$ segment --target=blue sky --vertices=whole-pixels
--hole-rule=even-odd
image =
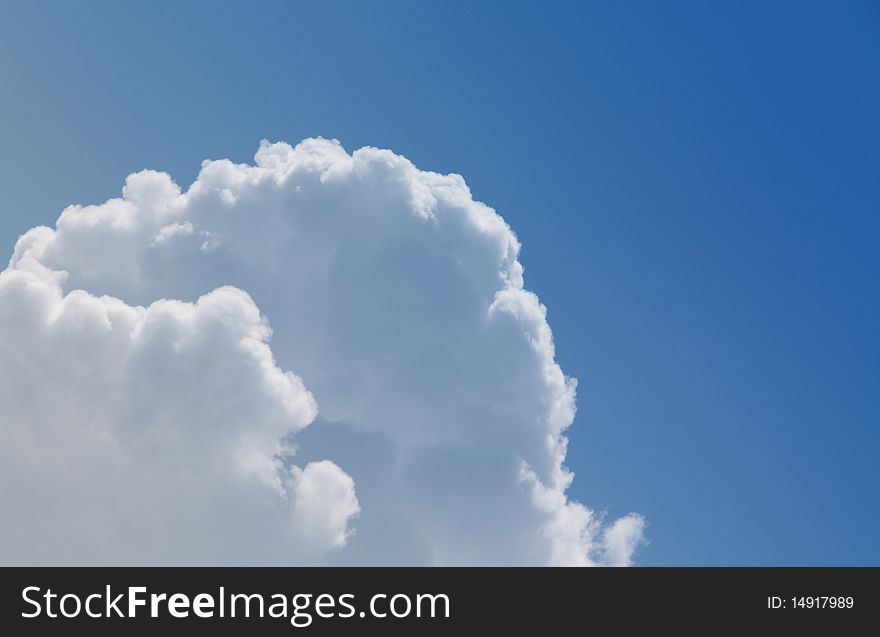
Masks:
[[[877,237],[880,196],[880,10],[870,2],[498,4],[480,3],[183,3],[89,3],[5,3],[0,11],[0,238],[9,252],[16,237],[33,225],[52,222],[65,205],[115,197],[126,175],[146,167],[168,171],[183,186],[194,180],[202,158],[250,159],[259,140],[336,137],[351,151],[364,145],[392,148],[424,169],[464,174],[476,198],[498,209],[522,240],[527,283],[548,307],[561,366],[580,381],[577,419],[572,429],[568,463],[577,475],[571,494],[614,517],[632,510],[646,515],[651,544],[639,553],[640,564],[880,564],[880,514],[875,503],[880,477],[880,364]]]

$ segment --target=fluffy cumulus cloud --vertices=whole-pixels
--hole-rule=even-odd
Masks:
[[[145,171],[129,176],[120,197],[98,205],[68,207],[52,228],[36,227],[21,237],[0,280],[0,516],[0,562],[96,563],[629,564],[642,539],[644,521],[632,514],[606,525],[599,515],[565,495],[574,476],[565,468],[566,430],[575,416],[575,382],[558,367],[545,309],[524,286],[517,238],[497,212],[473,199],[462,177],[422,171],[392,151],[364,148],[349,155],[337,142],[313,138],[297,145],[261,143],[253,165],[206,160],[196,181],[184,192],[165,173]]]

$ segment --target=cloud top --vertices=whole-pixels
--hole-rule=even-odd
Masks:
[[[207,160],[195,182],[184,192],[164,173],[146,171],[128,176],[121,197],[99,205],[67,207],[53,228],[37,227],[21,237],[1,281],[0,337],[15,355],[4,357],[0,377],[15,376],[26,360],[32,371],[7,398],[15,408],[0,421],[32,454],[5,466],[20,481],[40,445],[58,446],[56,461],[92,494],[91,469],[107,462],[123,473],[119,482],[161,476],[155,489],[176,494],[168,510],[124,508],[126,513],[94,517],[92,523],[117,536],[117,553],[102,553],[107,561],[129,560],[140,554],[122,538],[124,525],[140,519],[182,530],[190,543],[206,527],[260,508],[260,530],[234,528],[241,548],[232,550],[220,536],[195,561],[451,564],[629,564],[643,536],[644,520],[631,514],[603,528],[601,517],[565,495],[574,476],[565,468],[566,429],[574,420],[576,383],[559,369],[544,306],[524,286],[519,240],[498,213],[473,198],[462,177],[423,171],[393,152],[366,147],[349,155],[336,140],[310,139],[297,145],[261,143],[253,165]],[[18,518],[15,528],[44,527],[59,505],[52,503]],[[204,497],[200,514],[177,515],[202,489],[227,507]],[[31,404],[37,387],[54,398],[35,411]],[[66,453],[67,436],[84,437],[89,446]],[[258,556],[248,549],[261,533],[272,535]],[[56,534],[75,539],[81,529],[64,523]],[[82,561],[86,550],[74,541],[66,554]],[[14,505],[15,493],[0,497],[0,511]]]

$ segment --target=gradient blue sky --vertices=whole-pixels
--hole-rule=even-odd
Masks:
[[[16,236],[35,224],[51,223],[66,204],[102,201],[119,193],[126,174],[147,167],[168,171],[185,187],[206,157],[249,161],[260,139],[296,141],[308,136],[337,137],[351,151],[365,144],[391,148],[425,169],[464,174],[476,197],[498,209],[521,237],[527,284],[547,304],[562,369],[579,379],[579,415],[571,433],[569,464],[577,474],[571,495],[614,516],[634,510],[647,516],[651,543],[637,556],[640,564],[880,564],[880,431],[880,318],[878,236],[880,229],[880,7],[870,2],[692,2],[618,3],[224,3],[157,2],[11,3],[0,4],[0,242],[9,254]]]

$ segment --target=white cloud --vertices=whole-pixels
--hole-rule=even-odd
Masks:
[[[635,514],[630,514],[617,520],[606,529],[603,534],[603,541],[605,548],[605,563],[612,566],[631,566],[633,553],[642,540],[645,526],[645,521],[643,517]]]
[[[290,469],[295,479],[286,476],[282,438],[306,426],[316,414],[315,402],[298,377],[278,369],[267,343],[270,331],[249,296],[234,288],[219,288],[190,303],[162,300],[144,308],[77,290],[63,296],[55,276],[33,268],[0,272],[0,392],[2,440],[0,447],[0,560],[4,563],[179,563],[223,561],[260,562],[314,559],[343,542],[358,507],[352,480],[330,461]],[[296,522],[307,517],[311,521],[306,535]]]
[[[146,171],[128,177],[121,199],[65,210],[53,228],[35,228],[19,239],[4,280],[11,287],[43,286],[51,304],[12,294],[0,330],[18,343],[0,373],[12,376],[29,363],[22,393],[8,396],[15,408],[0,423],[36,447],[56,434],[43,430],[63,421],[68,431],[110,430],[113,447],[89,446],[90,462],[59,448],[57,460],[72,475],[89,474],[94,460],[161,476],[169,463],[189,465],[187,486],[210,493],[236,492],[220,515],[242,520],[235,507],[254,508],[273,493],[272,515],[287,510],[275,542],[264,543],[267,559],[328,562],[341,563],[528,564],[628,564],[644,533],[641,518],[631,515],[605,528],[590,510],[564,495],[573,477],[564,467],[567,429],[575,415],[575,383],[559,369],[544,306],[524,288],[518,241],[501,216],[472,198],[461,177],[420,171],[402,156],[368,147],[349,155],[337,142],[315,139],[296,145],[262,143],[254,166],[223,161],[205,162],[195,183],[183,193],[166,174]],[[40,312],[55,317],[64,306],[79,331],[65,328],[55,335],[60,358],[79,382],[70,386],[52,374],[52,359],[29,351],[42,347],[39,334],[29,341],[15,334],[23,316]],[[124,523],[162,519],[161,511],[122,507],[130,518],[96,520],[121,543],[110,561],[139,555],[137,545],[124,546]],[[183,527],[184,546],[217,520],[213,510],[168,519],[169,530]],[[17,528],[44,527],[57,511],[45,508],[14,517]],[[200,548],[204,560],[250,561],[247,547],[227,553]],[[64,396],[33,412],[27,397],[37,388]],[[6,470],[24,477],[28,463],[44,463],[32,453]],[[75,536],[80,528],[66,523],[55,529],[60,538]],[[310,426],[313,404],[299,377],[316,399],[322,416]],[[184,507],[192,494],[176,492],[175,506]],[[125,330],[106,316],[128,316]],[[268,350],[269,331],[260,311],[272,322],[272,351]],[[3,516],[16,502],[0,498]],[[258,538],[238,531],[243,545]],[[35,488],[23,481],[21,495]],[[303,469],[279,467],[297,462]]]

